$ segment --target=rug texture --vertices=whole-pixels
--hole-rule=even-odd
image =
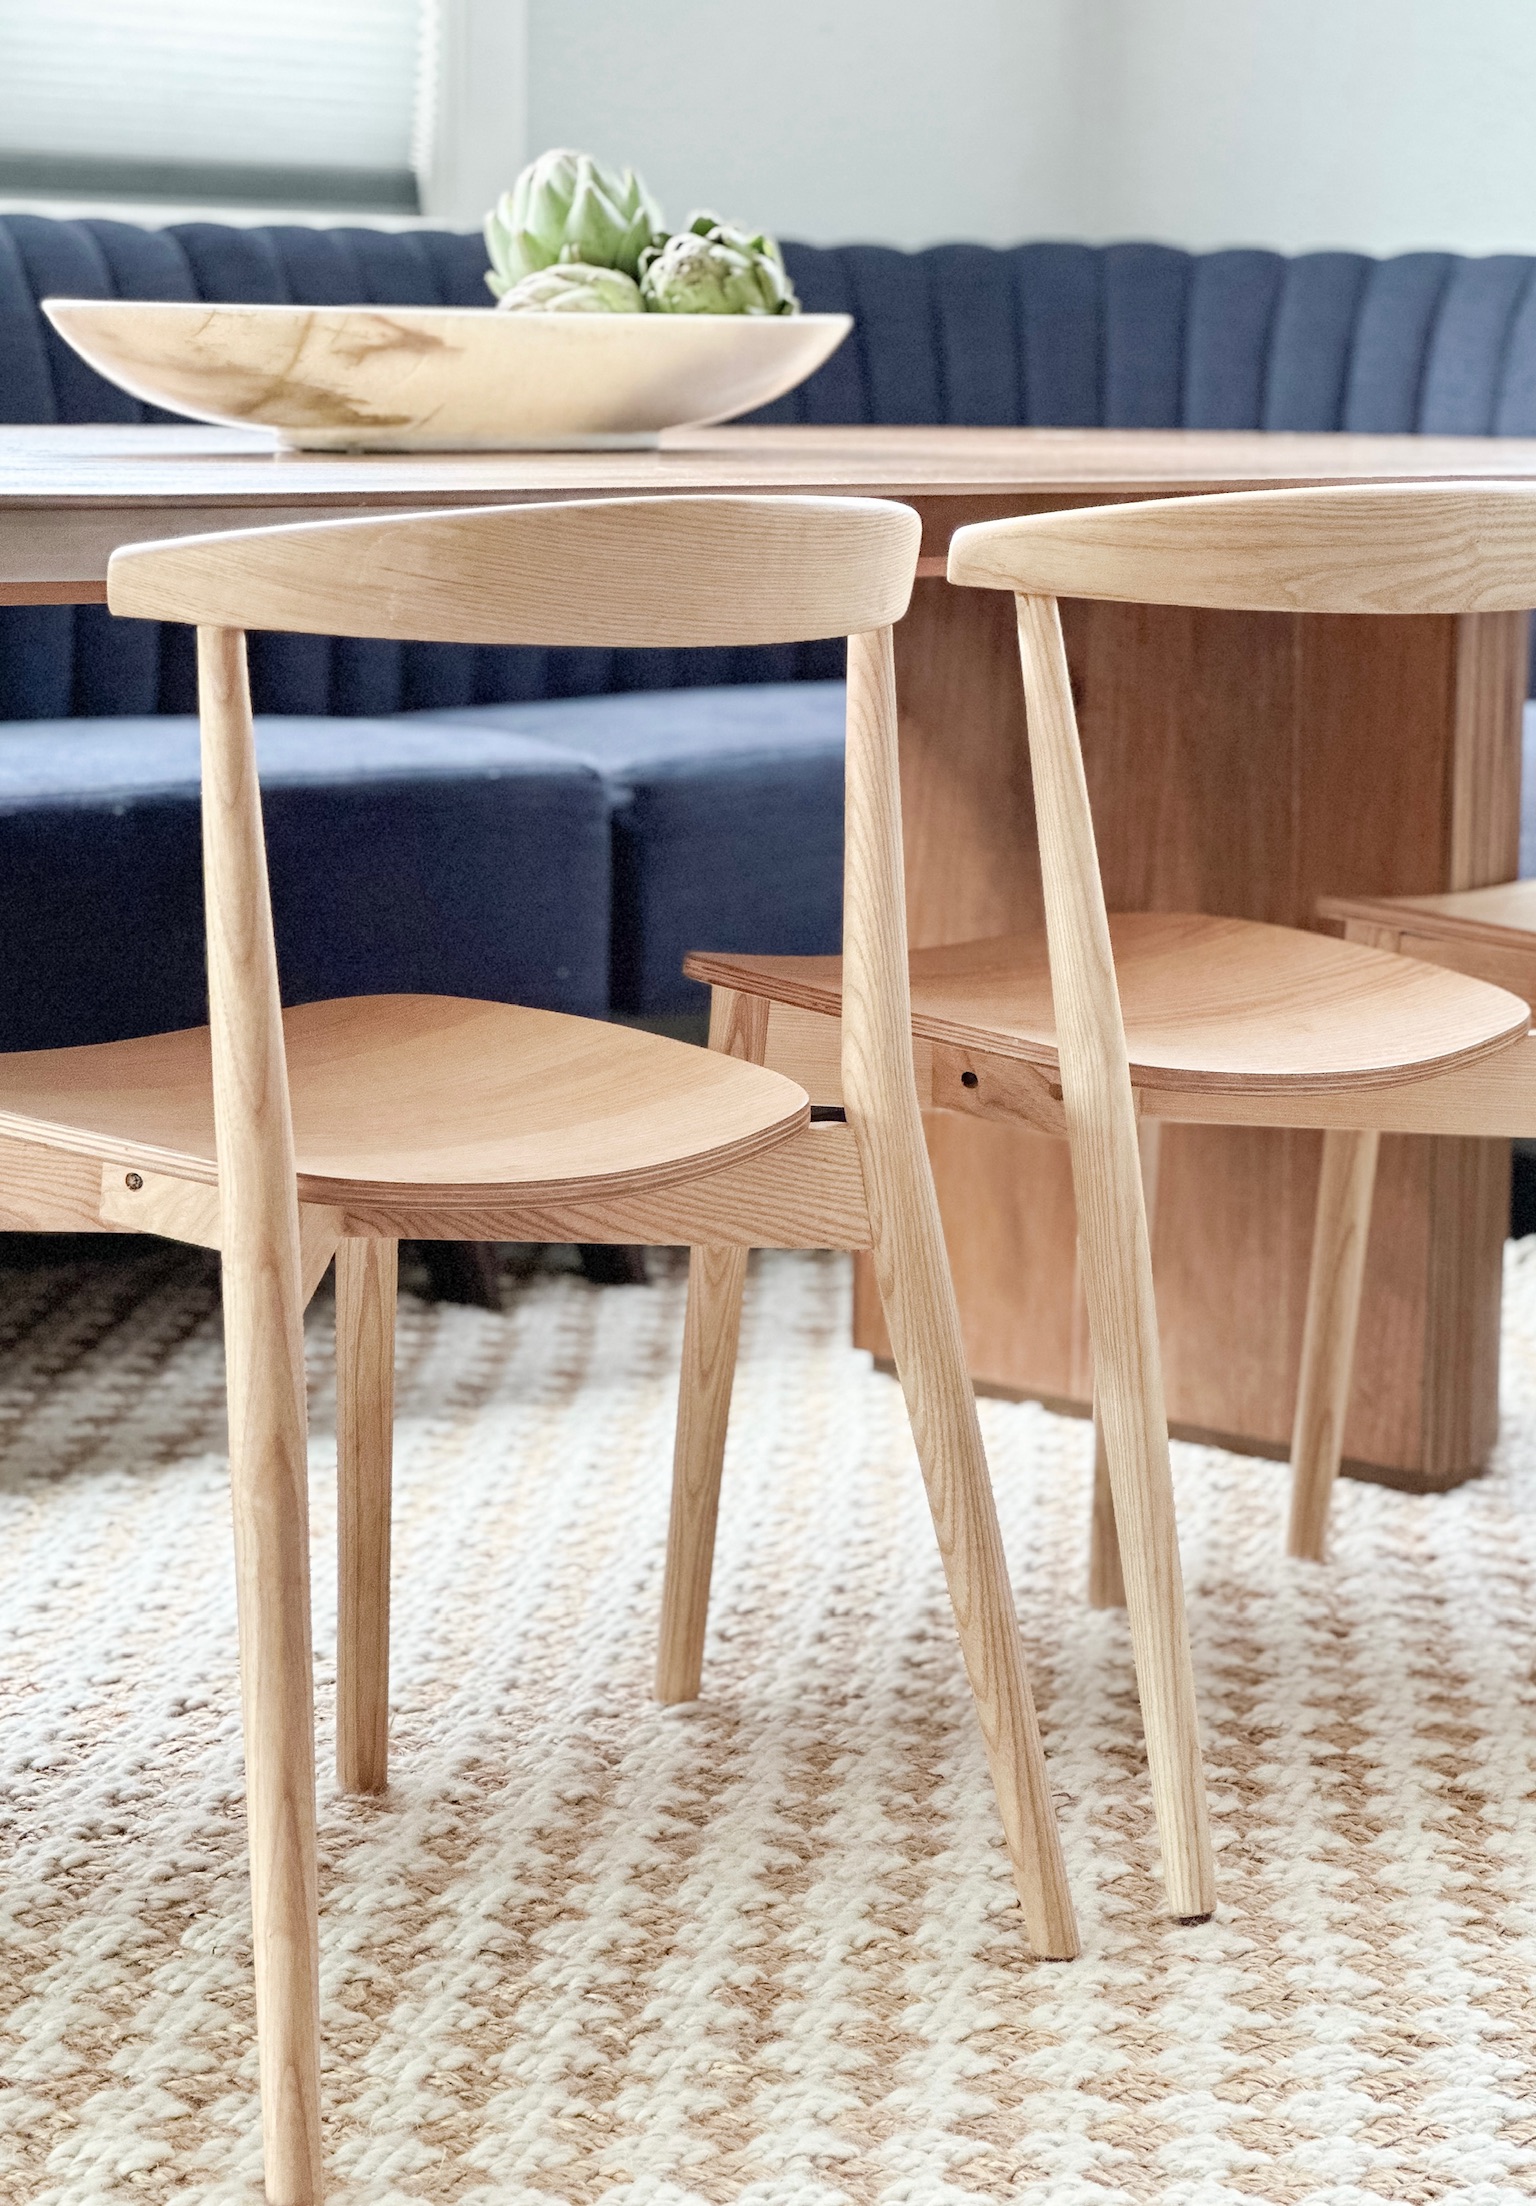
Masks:
[[[1283,1468],[1180,1447],[1176,1472],[1219,1855],[1221,1912],[1198,1929],[1164,1921],[1124,1620],[1084,1606],[1089,1435],[1031,1406],[981,1405],[1086,1946],[1075,1966],[1028,1958],[897,1389],[848,1348],[848,1270],[840,1258],[772,1256],[755,1262],[731,1436],[704,1700],[668,1713],[649,1701],[682,1304],[680,1271],[643,1290],[538,1276],[510,1290],[505,1315],[401,1303],[392,1788],[376,1803],[340,1799],[327,1773],[333,1685],[334,1438],[329,1304],[310,1316],[328,2155],[349,2200],[638,2206],[940,2206],[1006,2200],[1185,2206],[1454,2200],[1484,2206],[1536,2196],[1536,1242],[1511,1250],[1502,1449],[1487,1479],[1431,1500],[1346,1483],[1328,1569],[1283,1560]],[[259,2163],[220,1339],[210,1272],[169,1251],[107,1269],[0,1275],[0,2198],[35,2205],[245,2199]]]

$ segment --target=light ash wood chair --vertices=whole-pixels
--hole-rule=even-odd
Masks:
[[[1095,1595],[1112,1599],[1122,1572],[1169,1903],[1181,1918],[1208,1914],[1214,1895],[1196,1709],[1178,1556],[1138,1130],[1166,1121],[1344,1128],[1324,1190],[1324,1223],[1350,1204],[1329,1201],[1336,1182],[1358,1191],[1365,1149],[1379,1129],[1536,1131],[1526,1002],[1490,984],[1325,935],[1203,914],[1107,914],[1058,611],[1061,596],[1230,609],[1384,614],[1514,608],[1536,603],[1536,491],[1505,485],[1406,486],[1212,496],[1101,507],[966,527],[951,539],[950,582],[1015,593],[1044,894],[1045,934],[919,949],[910,960],[918,1089],[930,1107],[1010,1120],[1068,1138],[1113,1526],[1099,1512]],[[795,1070],[816,1102],[835,1098],[837,1021],[853,1004],[836,959],[694,956],[689,971],[766,1006],[767,1064]]]
[[[1325,1559],[1329,1510],[1342,1455],[1381,1131],[1398,1129],[1388,1126],[1325,1132],[1292,1452],[1292,1500],[1287,1551],[1300,1559]],[[1514,881],[1471,890],[1405,897],[1331,896],[1318,900],[1319,917],[1342,927],[1346,940],[1411,957],[1503,988],[1536,1004],[1536,881]],[[1530,1041],[1498,1061],[1498,1078],[1448,1096],[1443,1132],[1536,1137],[1536,1061]]]
[[[396,1241],[399,1237],[698,1244],[702,1274],[738,1289],[747,1246],[872,1247],[1031,1942],[1041,1954],[1070,1956],[1076,1932],[921,1132],[911,1052],[890,625],[907,607],[919,542],[918,517],[902,505],[865,500],[692,498],[539,506],[286,527],[136,547],[113,557],[107,592],[114,613],[198,626],[210,1029],[0,1058],[0,1220],[36,1230],[142,1229],[221,1249],[267,2197],[288,2206],[320,2199],[316,1871],[302,1309],[334,1252],[337,1266],[339,1517],[338,1767],[344,1788],[379,1789],[386,1778],[390,1445]],[[248,628],[463,642],[688,646],[850,636],[843,1123],[812,1124],[804,1089],[760,1064],[758,1007],[746,998],[717,1018],[714,1052],[565,1015],[436,997],[363,998],[280,1011],[243,633]],[[679,1425],[683,1460],[719,1403],[720,1345],[692,1309]],[[677,1557],[701,1539],[686,1490],[674,1536],[666,1675],[676,1681]]]

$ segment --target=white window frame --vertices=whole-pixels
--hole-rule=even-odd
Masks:
[[[422,120],[416,163],[422,215],[453,228],[475,226],[528,160],[528,0],[434,0],[428,11],[428,84],[418,112]]]
[[[340,222],[389,229],[424,227],[474,228],[527,160],[528,0],[426,0],[423,13],[423,49],[413,157],[419,211],[393,210],[304,194],[302,175],[292,196],[275,190],[269,204],[223,198],[214,177],[184,197],[169,174],[163,197],[134,189],[130,197],[106,184],[0,186],[0,212],[31,212],[67,218],[88,215],[156,225],[187,219],[212,219],[246,227],[281,221],[323,227]]]

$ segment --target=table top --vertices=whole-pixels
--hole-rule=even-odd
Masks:
[[[277,451],[263,433],[178,426],[19,426],[0,427],[0,511],[16,506],[268,501],[388,505],[417,498],[578,495],[720,490],[869,492],[888,496],[1128,491],[1139,495],[1363,480],[1536,476],[1536,439],[1302,434],[1236,431],[950,428],[724,428],[669,432],[658,449],[645,451],[325,454]]]
[[[107,560],[116,544],[159,535],[372,511],[563,497],[720,491],[858,493],[909,498],[923,515],[928,570],[940,562],[951,530],[969,520],[1069,504],[1207,491],[1379,480],[1536,477],[1536,440],[1200,431],[947,428],[723,428],[671,432],[648,451],[349,454],[278,453],[265,433],[189,426],[14,426],[0,427],[0,603],[100,599]]]

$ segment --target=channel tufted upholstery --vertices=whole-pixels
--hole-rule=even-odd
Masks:
[[[765,421],[917,423],[1536,435],[1536,259],[1516,255],[1477,260],[1426,252],[1383,261],[1336,251],[1294,257],[1248,249],[1195,255],[1156,245],[1031,244],[1007,249],[955,244],[911,255],[887,249],[786,247],[786,260],[806,308],[854,314],[855,335],[809,383],[754,418]]]
[[[262,635],[251,640],[257,710],[285,723],[268,734],[274,871],[281,879],[288,836],[319,836],[377,778],[400,832],[416,800],[438,807],[440,890],[467,943],[478,925],[521,938],[526,955],[462,961],[439,944],[439,987],[509,991],[562,1008],[676,1013],[702,995],[675,972],[679,946],[736,947],[744,914],[758,950],[816,951],[838,940],[837,645],[703,652],[512,650]],[[785,248],[806,308],[852,312],[855,335],[809,383],[755,417],[765,422],[1111,426],[1536,434],[1536,260],[1233,251],[1196,256],[1146,243],[1097,248],[1047,243],[1000,249],[962,244],[911,254],[875,247]],[[81,815],[93,814],[94,864],[147,804],[182,816],[174,835],[160,819],[159,872],[143,911],[196,912],[195,775],[165,779],[176,744],[160,717],[193,710],[191,640],[183,631],[112,619],[102,607],[0,609],[0,721],[33,725],[0,730],[0,930],[23,945],[35,911],[11,882],[42,878],[53,833],[83,883]],[[109,386],[56,339],[36,308],[49,293],[324,303],[485,305],[481,240],[443,232],[181,224],[168,229],[12,215],[0,219],[0,421],[105,423],[167,418]],[[0,1048],[155,1028],[199,990],[195,926],[125,976],[85,885],[51,915],[73,943],[66,969],[0,985]],[[278,914],[291,995],[404,986],[401,946],[358,874],[354,893]],[[403,713],[438,722],[434,761],[405,768],[387,743],[332,743],[329,774],[297,773],[302,719],[389,721]],[[537,788],[551,829],[509,860],[508,790]],[[590,827],[595,791],[607,807],[609,847]],[[107,784],[105,722],[122,722]],[[493,765],[475,743],[493,736],[510,749]],[[555,877],[537,864],[538,847],[563,853]],[[17,763],[7,795],[6,739]]]

